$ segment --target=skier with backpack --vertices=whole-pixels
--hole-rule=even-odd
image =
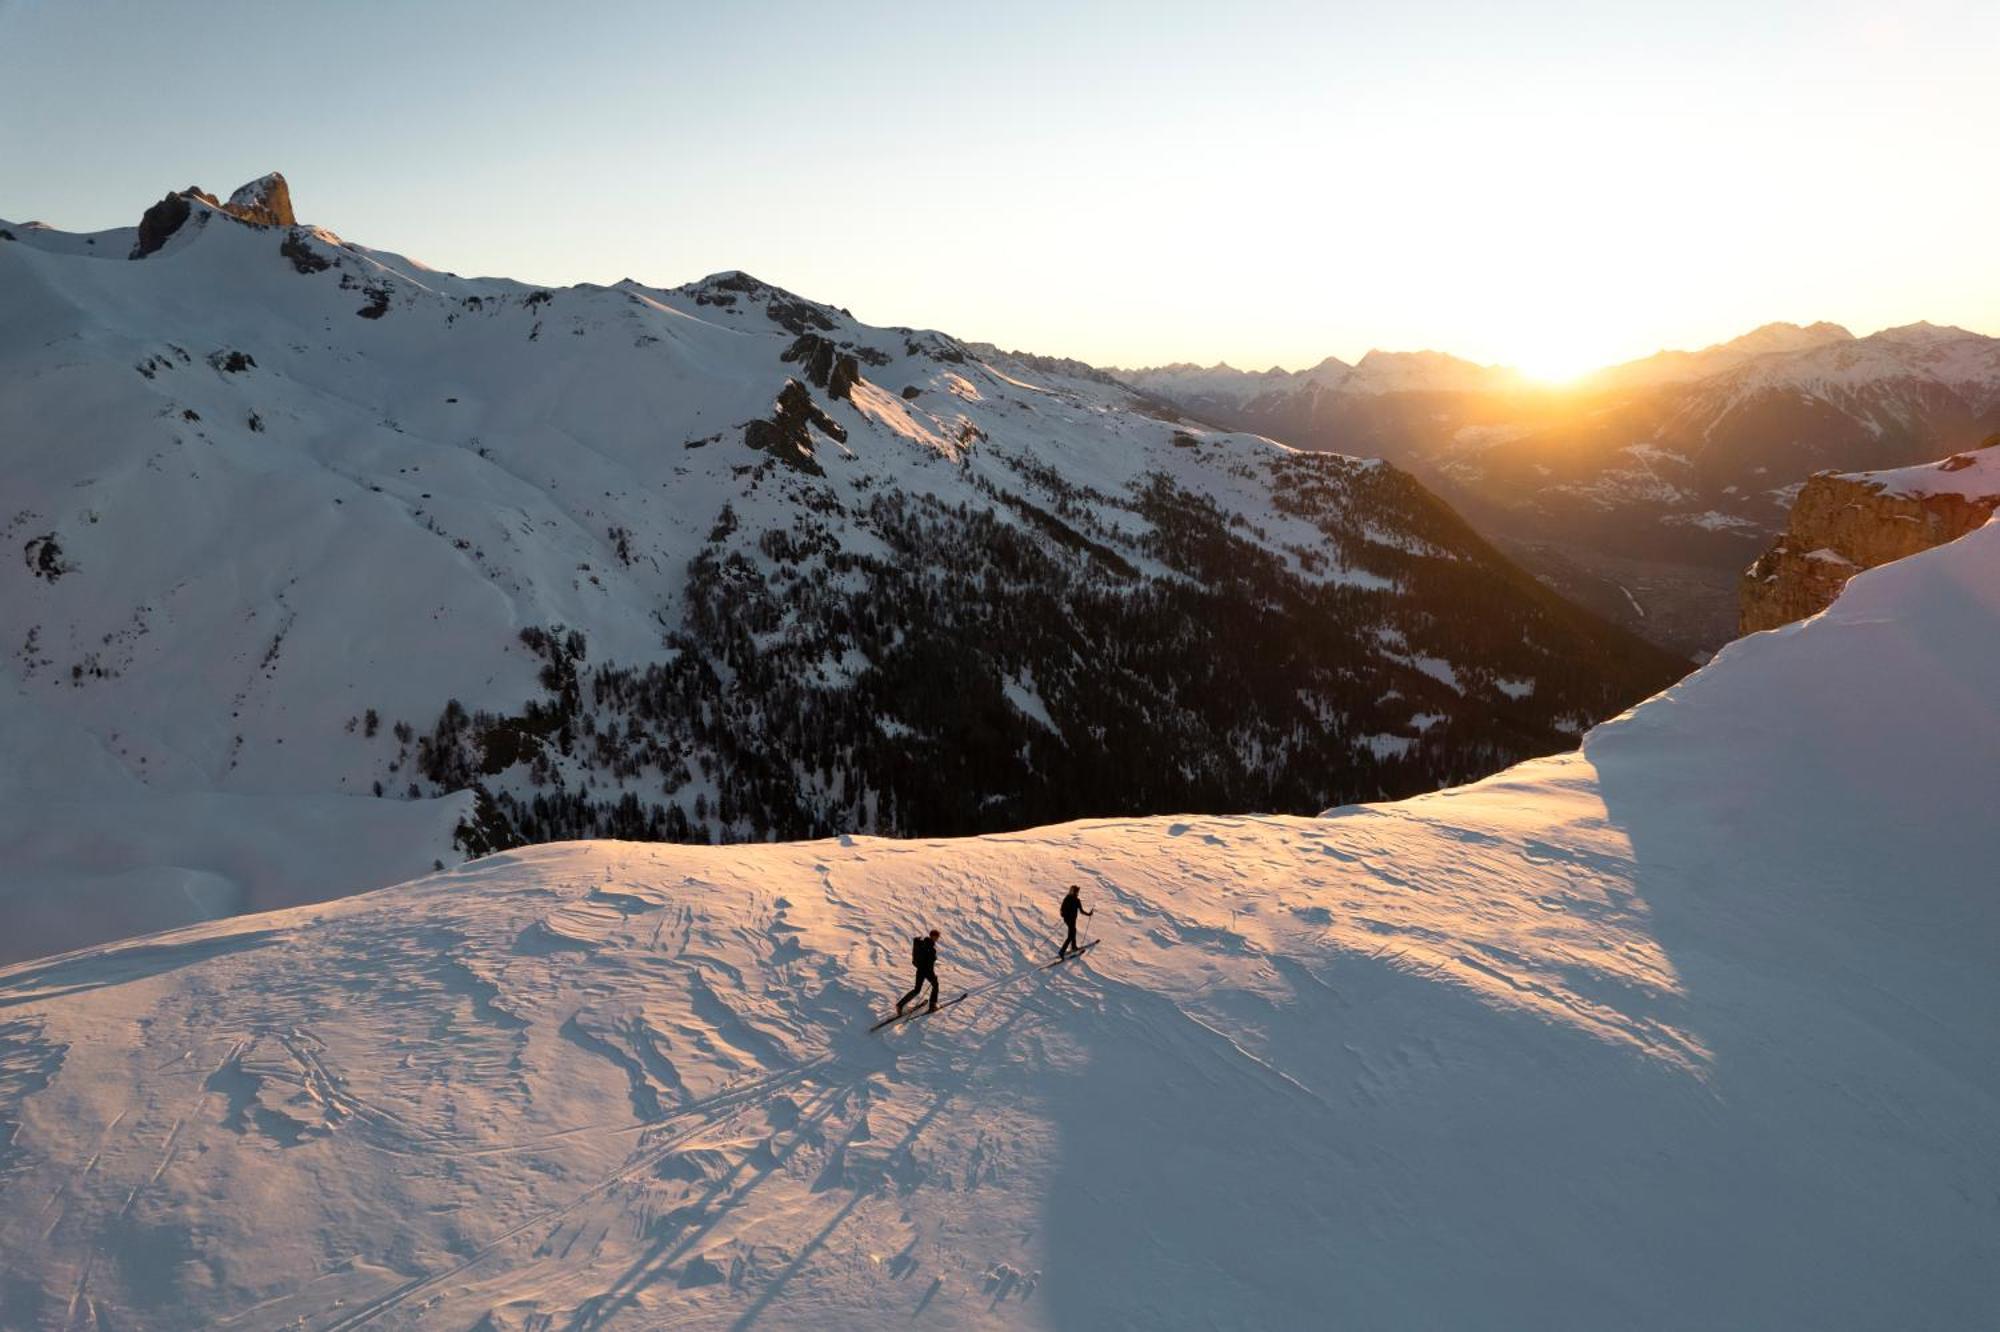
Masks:
[[[927,936],[914,937],[912,943],[912,962],[916,972],[915,985],[896,1003],[896,1015],[900,1016],[905,1005],[917,997],[927,982],[930,988],[929,1012],[938,1009],[939,988],[935,970],[937,946],[942,931],[933,928]]]
[[[1069,885],[1068,891],[1061,903],[1060,912],[1067,929],[1067,936],[1058,954],[1059,961],[1073,950],[1081,952],[1077,937],[1078,915],[1093,916],[1094,912],[1083,908],[1080,897],[1080,885]]]

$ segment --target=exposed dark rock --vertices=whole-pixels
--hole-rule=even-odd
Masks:
[[[803,370],[810,382],[828,392],[829,397],[838,400],[850,398],[853,385],[860,379],[856,355],[841,351],[834,342],[815,333],[807,332],[801,334],[780,357],[784,361],[802,363]]]
[[[25,543],[24,552],[27,567],[33,575],[54,584],[63,574],[74,571],[74,566],[64,559],[60,545],[54,532],[33,538]]]
[[[744,441],[750,448],[769,453],[786,465],[813,475],[823,475],[823,470],[815,460],[812,451],[811,427],[816,426],[834,439],[844,441],[847,431],[815,403],[804,386],[788,378],[776,401],[776,411],[770,420],[756,419],[744,425]]]
[[[221,207],[225,212],[249,224],[261,226],[294,226],[295,220],[287,183],[281,173],[272,172],[238,188]]]
[[[1894,492],[1880,473],[1821,473],[1812,476],[1794,501],[1786,531],[1744,571],[1739,584],[1739,630],[1746,635],[1814,616],[1832,603],[1853,575],[1952,541],[1984,525],[2000,508],[2000,493],[1976,476],[1966,479],[1962,490],[1947,488],[1912,494]],[[1935,465],[1939,473],[1961,473],[1981,463],[1978,450],[1954,455]],[[2000,436],[1994,436],[1982,448],[2000,447]]]
[[[772,300],[766,307],[767,317],[790,332],[801,333],[814,328],[829,332],[837,327],[835,321],[816,306],[800,298],[792,297],[781,293],[780,298]]]
[[[155,252],[184,225],[192,211],[192,202],[198,200],[252,226],[291,226],[295,223],[287,185],[282,175],[273,172],[239,188],[226,204],[196,185],[168,195],[145,212],[139,224],[137,240],[129,257],[138,260]]]
[[[906,386],[901,392],[902,398],[906,400],[914,400],[920,395],[921,389],[916,386]]]
[[[800,363],[809,380],[818,386],[825,388],[836,349],[831,341],[815,333],[803,333],[781,355],[781,360],[787,363]]]
[[[947,339],[933,332],[917,338],[906,338],[906,354],[915,357],[923,357],[936,361],[953,364],[963,364],[967,359],[963,351]]]
[[[135,244],[129,258],[139,259],[156,252],[187,220],[192,210],[191,200],[199,200],[214,206],[216,198],[195,186],[190,186],[186,190],[169,194],[142,215]]]
[[[827,387],[828,397],[838,400],[851,400],[853,387],[861,379],[856,358],[850,354],[842,354],[836,360]]]
[[[311,274],[323,271],[332,266],[332,262],[312,249],[303,234],[295,228],[280,245],[280,253],[290,261],[295,271],[301,274]]]
[[[811,331],[830,332],[838,328],[838,322],[826,308],[739,271],[734,271],[712,276],[682,289],[691,295],[697,305],[731,308],[741,299],[765,302],[767,318],[796,335]]]
[[[363,289],[369,303],[356,312],[361,317],[369,319],[379,319],[388,312],[390,301],[390,290],[385,286],[374,284],[367,284]]]
[[[217,350],[208,357],[209,364],[219,371],[226,373],[240,373],[255,367],[256,363],[253,357],[241,351],[235,350]]]

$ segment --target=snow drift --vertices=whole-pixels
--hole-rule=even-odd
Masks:
[[[0,1322],[8,1326],[314,1327],[1009,1326],[1990,1327],[2000,1312],[2000,983],[1991,778],[2000,767],[2000,525],[1858,578],[1823,616],[1734,644],[1698,675],[1589,735],[1583,749],[1434,796],[1307,817],[1097,821],[962,841],[842,840],[730,849],[587,842],[525,850],[347,901],[212,924],[0,971]],[[942,927],[944,983],[973,997],[938,1016],[867,1035],[867,1023],[905,983],[909,934]],[[1081,882],[1101,946],[1052,970],[1057,895]]]

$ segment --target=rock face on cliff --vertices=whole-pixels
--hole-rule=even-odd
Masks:
[[[156,251],[184,224],[191,212],[191,200],[198,200],[212,206],[217,202],[214,196],[194,185],[185,190],[168,194],[144,213],[138,225],[136,241],[129,258],[140,259]]]
[[[1747,634],[1797,621],[1827,608],[1853,574],[1956,539],[1983,525],[2000,506],[2000,434],[1976,450],[1917,467],[1846,474],[1827,472],[1812,476],[1796,500],[1785,532],[1745,571],[1739,587],[1740,631]]]
[[[222,207],[224,211],[242,220],[256,225],[277,226],[292,226],[295,221],[287,183],[282,173],[272,172],[238,188]]]
[[[255,226],[291,226],[296,224],[286,179],[275,171],[236,189],[225,204],[197,185],[168,195],[147,210],[140,221],[136,241],[129,258],[141,259],[157,251],[188,219],[196,201]]]

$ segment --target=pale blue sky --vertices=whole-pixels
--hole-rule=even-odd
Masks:
[[[164,191],[194,183],[222,192],[271,168],[287,173],[302,218],[446,269],[554,283],[634,277],[666,286],[734,266],[885,323],[908,323],[1113,365],[1188,359],[1258,366],[1423,346],[1553,371],[1727,337],[1769,319],[1839,319],[1861,332],[1922,317],[2000,333],[1999,3],[1489,3],[1017,5],[373,3],[323,4],[0,0],[0,215],[81,229],[127,224]]]

